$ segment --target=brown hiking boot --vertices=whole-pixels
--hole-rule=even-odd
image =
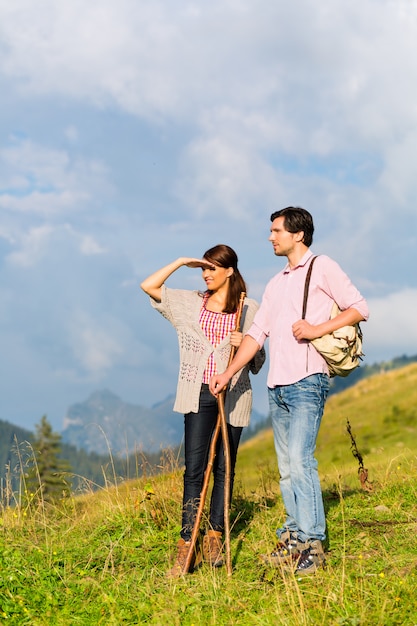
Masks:
[[[181,538],[178,542],[177,547],[177,552],[176,559],[172,568],[166,574],[168,578],[177,578],[185,574],[184,569],[191,544],[191,541],[185,541]],[[190,564],[190,571],[191,571],[195,560],[195,556],[194,554]]]
[[[208,530],[206,534],[203,538],[203,559],[213,567],[220,567],[223,565],[222,548],[222,534],[220,531]]]

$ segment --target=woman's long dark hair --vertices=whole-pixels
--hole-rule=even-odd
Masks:
[[[205,252],[203,258],[212,263],[223,268],[233,268],[233,273],[230,277],[226,303],[224,310],[225,313],[233,313],[237,311],[241,294],[243,292],[247,293],[246,284],[238,269],[238,257],[234,250],[230,247],[224,244],[218,244]]]

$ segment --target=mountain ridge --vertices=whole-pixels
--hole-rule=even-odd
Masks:
[[[110,447],[113,454],[121,456],[139,451],[154,452],[159,449],[179,446],[183,436],[183,416],[173,411],[175,398],[173,394],[156,403],[150,408],[124,402],[120,397],[107,389],[92,393],[85,401],[74,404],[70,406],[63,421],[62,440],[67,443],[86,450],[100,454],[108,453]],[[251,417],[252,424],[263,422],[266,418],[254,410]]]

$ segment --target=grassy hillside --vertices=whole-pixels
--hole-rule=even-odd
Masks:
[[[369,379],[329,400],[317,449],[324,489],[330,540],[327,568],[308,579],[296,579],[291,572],[265,568],[257,556],[274,546],[274,530],[282,520],[283,510],[279,492],[271,431],[266,431],[242,446],[237,469],[237,482],[232,511],[232,545],[233,575],[229,578],[224,568],[214,572],[206,566],[178,581],[165,578],[178,536],[182,489],[181,468],[165,458],[166,473],[162,476],[152,476],[69,499],[56,509],[33,505],[4,509],[0,518],[0,624],[38,625],[129,625],[136,624],[200,626],[209,625],[270,626],[329,625],[384,626],[417,624],[417,556],[414,539],[417,526],[417,445],[415,416],[417,364]],[[358,463],[351,453],[345,419],[349,419],[372,484],[371,491],[362,489],[357,476]]]
[[[417,362],[406,367],[366,378],[353,387],[330,397],[327,403],[317,444],[317,457],[322,478],[325,482],[327,474],[340,474],[347,480],[353,476],[355,485],[358,464],[351,451],[351,441],[346,429],[349,420],[357,445],[364,459],[365,466],[369,468],[385,466],[388,461],[398,457],[413,459],[417,450]],[[256,488],[260,476],[267,475],[277,480],[276,459],[273,443],[272,430],[268,429],[260,433],[241,447],[238,460],[237,475],[246,487],[252,489]]]

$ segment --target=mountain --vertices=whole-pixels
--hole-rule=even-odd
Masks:
[[[182,416],[173,412],[174,396],[170,396],[150,408],[125,403],[121,398],[108,390],[95,391],[86,401],[75,404],[69,407],[63,423],[62,441],[91,452],[106,454],[111,450],[113,454],[121,456],[138,451],[152,452],[162,448],[176,446],[181,442],[183,426]]]
[[[86,401],[70,406],[63,421],[62,441],[82,449],[100,454],[108,454],[109,449],[117,456],[125,456],[136,451],[153,452],[168,447],[175,447],[180,445],[183,437],[183,415],[173,412],[174,394],[149,408],[126,403],[119,397],[109,390],[95,391]],[[251,419],[251,424],[254,429],[256,424],[263,423],[266,418],[254,410]]]

